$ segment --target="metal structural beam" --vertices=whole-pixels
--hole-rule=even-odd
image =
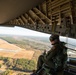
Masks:
[[[4,24],[13,25],[13,24],[15,25],[31,29],[42,32],[51,34],[52,33],[56,33],[63,36],[67,36],[72,38],[76,38],[76,0],[47,0],[45,1],[41,4],[33,8],[25,13],[23,14],[29,14],[27,15],[26,16],[22,14],[22,15],[18,17],[16,17],[16,19],[13,19],[10,21]],[[20,19],[22,20],[19,21],[19,20]],[[17,18],[19,19],[17,20]],[[29,22],[28,20],[29,18]]]

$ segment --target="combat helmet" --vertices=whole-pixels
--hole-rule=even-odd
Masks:
[[[57,34],[52,34],[49,38],[50,41],[59,40],[59,35]]]

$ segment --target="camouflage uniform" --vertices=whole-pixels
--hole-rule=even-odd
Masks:
[[[56,43],[55,43],[51,49],[51,50],[48,51],[48,53],[44,55],[44,54],[39,56],[37,67],[38,71],[41,67],[42,68],[43,63],[47,64],[49,68],[59,72],[59,71],[63,70],[65,62],[67,59],[67,48],[62,44],[64,43],[58,42]]]

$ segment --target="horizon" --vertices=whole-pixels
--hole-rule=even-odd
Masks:
[[[44,33],[32,30],[20,27],[17,26],[13,27],[4,27],[0,26],[0,35],[8,35],[13,36],[11,35],[20,36],[28,36],[33,37],[31,36],[36,37],[47,37],[49,40],[49,38],[51,34]],[[76,49],[76,39],[62,36],[60,36],[60,40],[75,46]]]
[[[37,36],[46,37],[51,35],[49,34],[48,34],[36,31],[25,28],[19,27],[18,26],[12,27],[1,27],[0,25],[0,34],[2,34],[6,35],[4,34],[9,35],[15,35],[28,36]]]

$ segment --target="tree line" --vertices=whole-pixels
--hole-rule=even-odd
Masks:
[[[31,72],[31,71],[36,69],[36,62],[34,60],[22,59],[24,58],[20,59],[7,58],[9,57],[5,58],[7,57],[0,57],[0,60],[3,60],[5,65],[7,66],[7,69],[12,70],[26,72]],[[4,75],[6,75],[5,73]]]

